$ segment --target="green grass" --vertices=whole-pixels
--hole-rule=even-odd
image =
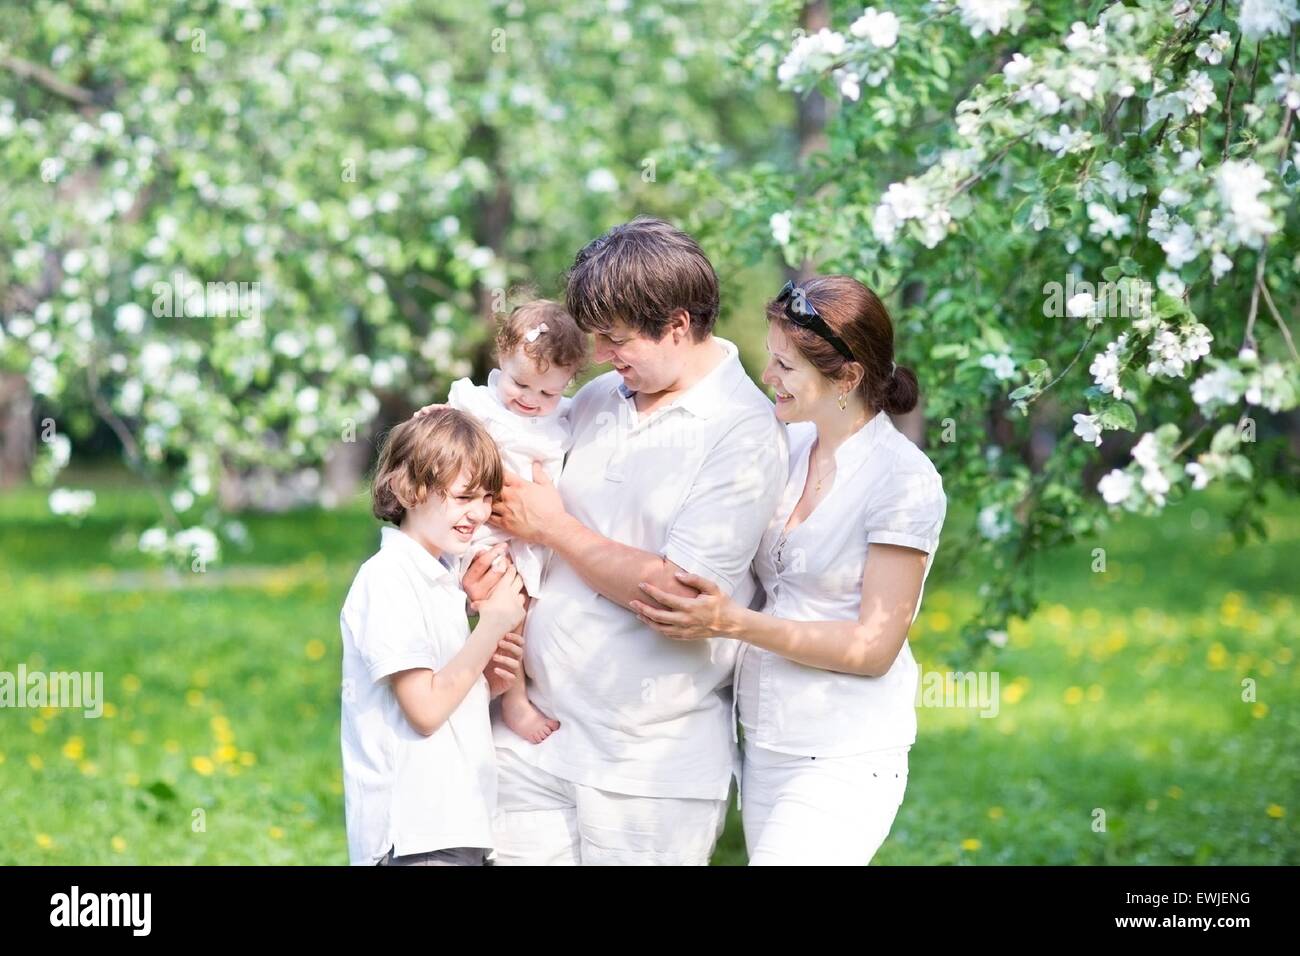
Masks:
[[[42,491],[24,490],[0,496],[0,670],[103,671],[108,711],[96,721],[70,710],[3,710],[0,720],[0,863],[342,863],[346,860],[338,735],[338,609],[357,565],[370,553],[377,535],[363,503],[339,510],[245,517],[253,543],[205,574],[168,573],[118,544],[123,532],[149,526],[149,496],[112,477],[93,476],[100,504],[80,528],[47,514]],[[923,707],[905,803],[877,862],[885,864],[1014,863],[1299,863],[1300,770],[1295,585],[1300,559],[1300,516],[1283,502],[1271,510],[1271,541],[1233,548],[1214,504],[1198,498],[1155,520],[1129,520],[1104,538],[1043,561],[1044,608],[1031,622],[1012,628],[1010,644],[981,666],[999,672],[998,716],[981,719],[975,709]],[[978,582],[945,571],[942,551],[913,640],[924,670],[951,670],[945,660]],[[743,863],[743,842],[734,813],[715,862]],[[1107,573],[1092,573],[1092,546],[1107,548]],[[1246,677],[1255,680],[1256,702],[1241,700]]]

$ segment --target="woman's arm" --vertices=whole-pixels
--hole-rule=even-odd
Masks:
[[[692,575],[681,576],[682,582],[702,591],[697,598],[681,598],[645,584],[642,590],[669,610],[660,610],[638,601],[632,608],[644,622],[672,639],[691,640],[719,636],[737,638],[801,664],[827,670],[865,676],[883,676],[893,664],[906,637],[921,592],[927,553],[911,548],[877,543],[869,548],[863,576],[860,613],[857,621],[802,622],[784,619],[743,608],[720,593],[711,581]]]
[[[523,619],[522,581],[512,568],[488,597],[480,603],[481,613],[478,623],[462,648],[445,667],[437,671],[424,668],[402,671],[392,675],[391,683],[400,707],[413,729],[425,736],[435,733],[462,702],[493,659],[502,638]]]

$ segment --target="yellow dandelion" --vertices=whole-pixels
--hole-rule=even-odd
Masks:
[[[83,739],[78,736],[73,736],[64,744],[61,751],[64,757],[70,760],[75,761],[80,760],[84,755],[85,748]]]
[[[286,833],[280,826],[271,826],[268,831],[270,837],[277,840],[282,839]]]
[[[206,756],[199,755],[192,758],[191,765],[194,770],[201,775],[206,776],[210,775],[214,772],[215,766],[212,760]]]
[[[204,700],[204,696],[202,691],[192,687],[185,695],[185,699],[188,706],[195,708],[202,706]]]
[[[1270,818],[1277,819],[1282,819],[1285,815],[1285,810],[1281,805],[1275,804],[1270,804],[1265,811]]]
[[[58,713],[58,709],[51,706],[46,706],[39,709],[39,716],[47,721],[55,717]]]
[[[1176,800],[1180,799],[1183,794],[1183,790],[1177,785],[1173,785],[1168,789],[1167,794],[1170,798]]]
[[[1262,702],[1257,702],[1252,705],[1251,712],[1252,716],[1257,719],[1261,719],[1267,715],[1269,711],[1268,705]]]
[[[255,765],[256,761],[256,757],[254,753],[250,752],[241,752],[239,756],[239,763],[244,767],[251,767]]]
[[[140,777],[138,773],[134,772],[129,772],[124,775],[124,782],[131,787],[137,787],[140,782]]]
[[[98,775],[99,771],[97,764],[92,761],[83,761],[79,766],[79,770],[84,776],[93,777]]]
[[[1084,692],[1082,688],[1076,686],[1072,686],[1065,691],[1064,700],[1067,705],[1076,705],[1082,702],[1084,698]]]
[[[33,753],[28,755],[27,760],[30,767],[34,770],[38,771],[42,770],[44,766],[44,762],[41,756]]]
[[[113,850],[117,853],[123,853],[127,848],[126,840],[121,835],[117,835],[111,838],[110,844]]]
[[[44,733],[46,728],[46,722],[40,718],[33,718],[29,723],[29,729],[35,734],[39,735]]]
[[[227,743],[222,745],[214,752],[214,756],[219,763],[230,763],[236,761],[239,755],[239,751],[237,747],[232,744]]]
[[[4,752],[0,751],[0,765],[3,765],[5,763],[6,759]]]
[[[1002,819],[1004,816],[1004,811],[1002,807],[998,806],[993,806],[988,809],[987,814],[989,818],[995,820]]]
[[[1017,681],[1014,681],[1003,690],[1002,696],[1005,703],[1014,705],[1022,699],[1025,693],[1025,687]]]
[[[118,709],[114,703],[106,702],[103,706],[103,716],[108,719],[114,719],[118,714]]]
[[[306,655],[310,661],[319,661],[326,655],[326,645],[318,639],[312,639],[306,644],[305,649]]]
[[[961,843],[961,847],[963,851],[972,852],[978,851],[981,848],[982,844],[980,840],[976,838],[966,838]]]
[[[122,680],[122,689],[129,695],[135,695],[140,691],[142,684],[139,678],[133,674],[126,674]]]
[[[1207,663],[1210,668],[1214,670],[1222,669],[1225,665],[1229,654],[1223,644],[1216,642],[1212,644],[1207,653]]]
[[[35,836],[35,842],[40,848],[48,850],[53,848],[54,844],[53,838],[44,833],[37,833]]]

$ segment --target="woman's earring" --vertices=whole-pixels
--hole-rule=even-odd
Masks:
[[[838,403],[841,410],[846,410],[847,405],[846,398],[846,393],[841,393],[838,397]]]

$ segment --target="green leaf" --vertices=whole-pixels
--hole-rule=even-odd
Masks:
[[[1137,424],[1136,414],[1131,406],[1123,402],[1115,402],[1102,410],[1098,418],[1103,428],[1129,431],[1135,431]]]

